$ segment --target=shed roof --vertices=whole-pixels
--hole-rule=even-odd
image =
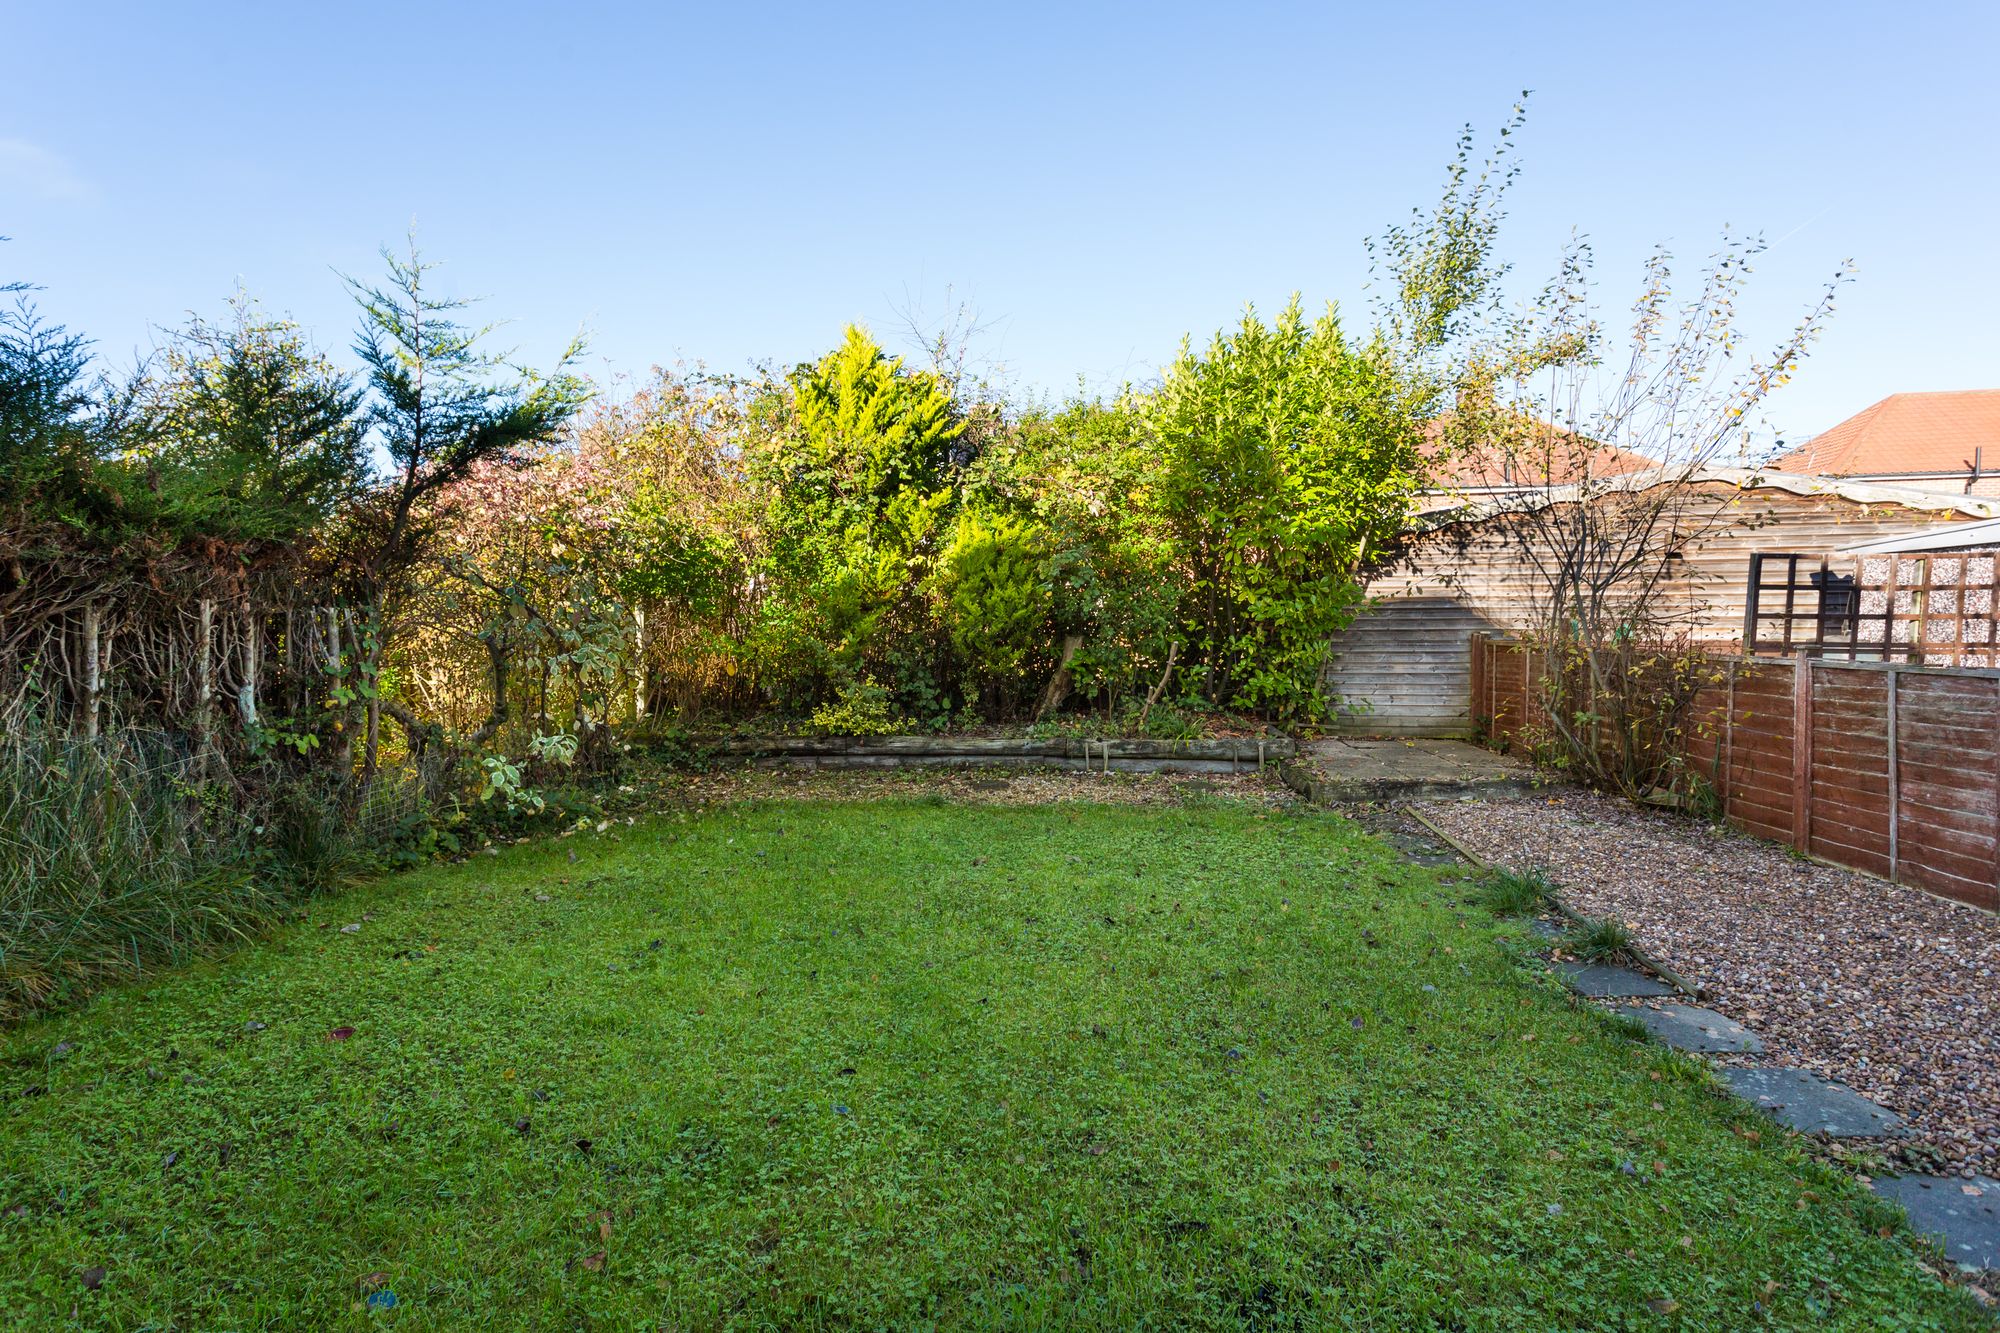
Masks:
[[[2000,549],[2000,519],[1985,519],[1966,523],[1944,526],[1924,533],[1877,539],[1841,548],[1836,555],[1865,555]]]
[[[1786,473],[1772,469],[1706,467],[1693,469],[1655,468],[1576,485],[1558,486],[1474,500],[1456,509],[1427,516],[1444,523],[1460,523],[1566,503],[1616,491],[1643,490],[1666,484],[1725,485],[1741,490],[1776,489],[1803,496],[1833,496],[1861,505],[1889,505],[1932,512],[1955,512],[1974,519],[2000,519],[2000,499],[1950,494],[1907,486]]]

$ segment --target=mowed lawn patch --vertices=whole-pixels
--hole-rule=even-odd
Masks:
[[[1695,1065],[1641,1043],[1511,960],[1469,886],[1414,866],[1336,816],[1220,804],[1168,807],[759,804],[565,839],[405,875],[326,904],[272,941],[11,1034],[0,1045],[0,1317],[19,1327],[161,1328],[1260,1327],[1982,1326],[1972,1304],[1924,1275],[1879,1208],[1713,1091]]]

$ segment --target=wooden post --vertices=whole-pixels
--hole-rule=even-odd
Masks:
[[[1794,632],[1795,602],[1797,583],[1798,555],[1794,554],[1786,557],[1788,562],[1785,594],[1783,643],[1786,649],[1790,649],[1793,645]]]
[[[245,624],[243,683],[238,694],[239,709],[245,728],[254,727],[257,723],[258,678],[261,653],[261,624],[247,597],[242,605]]]
[[[214,692],[213,663],[213,637],[215,604],[211,598],[201,598],[198,604],[198,621],[196,710],[200,769],[206,778],[212,767],[212,704]]]
[[[1753,552],[1750,556],[1742,650],[1745,655],[1754,655],[1756,650],[1760,619],[1763,554]]]
[[[1721,774],[1723,814],[1726,822],[1731,817],[1732,809],[1731,800],[1734,784],[1733,751],[1734,716],[1736,709],[1736,662],[1732,660],[1726,664],[1726,677],[1727,687],[1725,709],[1725,731],[1723,741],[1723,751],[1724,757]]]
[[[1885,583],[1884,598],[1883,662],[1895,661],[1894,646],[1894,629],[1896,622],[1896,604],[1899,595],[1901,555],[1888,556],[1888,571]]]
[[[213,661],[212,646],[214,619],[214,601],[203,597],[198,604],[197,650],[196,655],[198,673],[196,694],[197,702],[197,713],[204,739],[209,729],[209,712],[213,697]]]
[[[1898,687],[1900,671],[1892,664],[1887,671],[1886,737],[1886,765],[1888,800],[1888,828],[1887,832],[1889,877],[1892,882],[1897,881],[1899,872],[1899,803]]]
[[[1470,698],[1468,724],[1477,727],[1479,718],[1491,716],[1485,697],[1486,672],[1485,651],[1486,636],[1484,632],[1475,630],[1470,633]]]
[[[636,647],[633,702],[635,722],[643,721],[646,715],[647,671],[647,618],[643,607],[635,605],[633,611],[635,622],[635,643]]]
[[[94,742],[101,731],[99,714],[102,676],[102,665],[100,651],[100,609],[95,603],[86,605],[83,612],[84,654],[85,681],[84,686],[85,737]]]
[[[1809,851],[1811,835],[1811,811],[1813,668],[1810,654],[1802,650],[1794,656],[1795,670],[1793,736],[1794,827],[1793,840],[1795,848],[1801,852]]]

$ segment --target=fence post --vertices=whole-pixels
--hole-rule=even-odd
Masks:
[[[257,726],[258,692],[262,645],[261,621],[247,594],[242,601],[242,614],[245,624],[243,682],[238,691],[239,710],[245,729]]]
[[[1793,763],[1794,809],[1793,843],[1801,853],[1809,851],[1811,835],[1812,712],[1813,698],[1812,658],[1802,649],[1795,655]]]
[[[1731,799],[1734,782],[1733,749],[1734,717],[1736,709],[1736,661],[1732,658],[1726,665],[1727,691],[1725,705],[1725,729],[1723,741],[1723,761],[1720,776],[1722,804],[1725,823],[1732,815]]]
[[[1895,664],[1889,664],[1887,672],[1886,734],[1886,768],[1888,799],[1888,827],[1887,831],[1889,879],[1895,883],[1899,876],[1899,778],[1898,697],[1899,672]]]
[[[100,609],[96,603],[89,603],[83,609],[84,659],[84,694],[85,732],[88,739],[94,741],[98,738],[100,730],[100,702],[102,683],[100,640]]]
[[[196,724],[198,768],[204,781],[212,775],[216,758],[213,742],[214,660],[215,602],[204,596],[198,600],[195,662],[196,670]]]

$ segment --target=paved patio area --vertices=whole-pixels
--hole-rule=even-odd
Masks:
[[[1335,801],[1438,799],[1454,796],[1493,796],[1528,793],[1537,787],[1536,775],[1529,765],[1467,742],[1440,739],[1383,739],[1327,738],[1303,745],[1303,763],[1312,770],[1320,789],[1313,793],[1316,799]]]

